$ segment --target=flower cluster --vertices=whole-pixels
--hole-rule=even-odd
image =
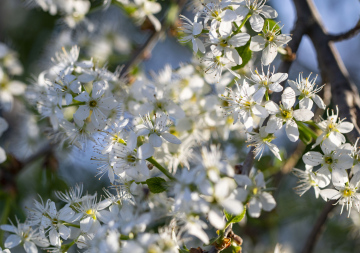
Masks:
[[[272,20],[278,16],[277,12],[271,7],[266,4],[266,0],[247,0],[243,1],[204,1],[203,8],[196,13],[193,21],[182,15],[183,25],[180,29],[184,35],[180,38],[180,42],[192,42],[193,49],[196,54],[199,51],[204,54],[203,61],[206,66],[206,72],[213,73],[219,78],[223,70],[227,70],[235,76],[240,77],[237,73],[232,70],[232,67],[239,66],[243,66],[243,62],[247,63],[248,59],[243,60],[240,52],[245,51],[238,49],[247,45],[247,49],[255,52],[262,51],[261,61],[266,66],[273,62],[278,52],[278,49],[287,44],[291,39],[290,35],[281,34],[281,28],[276,24]],[[246,30],[245,25],[248,20],[252,31],[262,34],[251,37]]]

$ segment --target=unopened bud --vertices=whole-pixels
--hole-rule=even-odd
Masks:
[[[244,165],[238,164],[236,165],[235,166],[235,174],[242,174],[242,170],[243,166]]]
[[[204,253],[204,251],[199,247],[197,248],[190,248],[189,253]]]

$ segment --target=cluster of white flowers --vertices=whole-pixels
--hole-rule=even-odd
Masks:
[[[206,72],[213,73],[219,78],[223,70],[227,70],[235,76],[240,77],[237,73],[232,70],[233,67],[242,65],[243,61],[238,49],[248,44],[247,49],[255,52],[262,51],[261,62],[266,66],[273,62],[278,52],[278,49],[287,44],[291,39],[290,35],[281,34],[281,29],[276,23],[275,25],[272,20],[278,16],[277,12],[270,6],[266,5],[266,0],[254,0],[234,1],[229,0],[225,1],[205,1],[202,8],[195,14],[193,22],[184,16],[181,16],[184,24],[181,28],[183,35],[180,41],[185,43],[191,41],[195,54],[199,51],[204,54],[203,59],[206,66]],[[245,25],[248,20],[252,30],[256,32],[262,32],[261,34],[251,37],[247,32]],[[271,21],[269,21],[265,22],[264,18]]]
[[[21,75],[23,71],[22,66],[17,57],[16,53],[3,43],[0,43],[0,111],[7,113],[11,113],[13,110],[15,97],[23,95],[26,89],[26,85],[20,81],[15,79],[15,76]],[[8,128],[8,123],[4,118],[0,117],[0,138]],[[4,149],[0,146],[0,163],[3,163],[6,159],[6,154]]]
[[[89,11],[92,3],[88,0],[27,0],[27,4],[32,7],[40,7],[44,11],[49,13],[52,15],[61,15],[66,23],[69,27],[74,28],[80,21],[84,21],[86,15]]]
[[[159,13],[161,10],[161,6],[158,2],[150,0],[116,0],[117,3],[121,5],[126,12],[135,20],[137,24],[143,24],[145,20],[149,20],[155,29],[156,31],[160,31],[161,27],[161,22],[160,24],[159,20],[153,15]],[[105,0],[105,4],[111,4],[111,0]]]
[[[64,148],[71,146],[96,153],[90,159],[97,165],[99,178],[107,175],[111,185],[101,194],[83,194],[83,185],[78,185],[66,192],[55,192],[61,204],[49,199],[45,202],[35,200],[24,223],[17,221],[17,225],[1,225],[1,229],[10,233],[5,242],[6,252],[20,244],[29,253],[37,253],[39,247],[50,252],[67,252],[73,245],[83,252],[162,252],[167,253],[190,252],[180,248],[195,237],[207,245],[223,249],[233,244],[239,246],[242,242],[231,237],[228,245],[224,240],[226,228],[242,219],[247,212],[250,217],[258,218],[263,210],[269,212],[276,208],[276,202],[265,182],[264,174],[253,167],[247,176],[234,169],[235,160],[224,150],[233,148],[227,141],[234,136],[241,140],[247,139],[248,145],[254,147],[254,156],[260,159],[266,147],[281,161],[280,150],[274,143],[284,125],[286,135],[291,142],[303,141],[307,144],[314,140],[313,148],[320,146],[322,152],[310,151],[302,156],[307,170],[293,169],[301,181],[296,191],[301,195],[311,188],[325,200],[335,199],[350,211],[353,205],[360,209],[360,196],[357,191],[360,180],[360,152],[358,148],[347,143],[344,134],[350,132],[355,126],[338,118],[338,111],[317,123],[312,122],[314,115],[312,111],[314,102],[318,108],[325,109],[325,104],[317,93],[323,88],[316,86],[316,79],[304,78],[301,73],[296,81],[288,80],[289,88],[281,86],[288,78],[288,74],[275,72],[270,65],[275,58],[279,49],[291,40],[290,36],[282,34],[277,23],[264,20],[277,18],[277,12],[266,4],[266,0],[204,0],[192,21],[183,15],[182,42],[192,42],[194,53],[200,51],[203,55],[201,63],[195,60],[174,70],[169,65],[158,73],[151,72],[150,77],[141,72],[121,74],[121,66],[112,72],[95,60],[83,60],[78,45],[56,53],[51,66],[40,74],[26,92],[26,97],[37,109],[41,118],[48,120],[55,145]],[[24,93],[25,85],[7,78],[5,70],[15,75],[20,68],[11,51],[0,44],[0,102],[5,111],[11,110],[13,97]],[[70,27],[82,19],[91,7],[88,0],[47,1],[31,0],[52,14],[64,13]],[[160,4],[149,0],[117,0],[130,14],[141,22],[148,19],[158,31],[162,26],[153,15],[161,10]],[[243,78],[232,68],[246,63],[241,54],[243,47],[250,51],[262,51],[262,71],[242,69]],[[268,96],[275,92],[281,93],[281,102],[275,104]],[[210,225],[219,230],[215,238],[210,238],[206,230]],[[8,126],[6,121],[0,117],[0,137]],[[254,32],[262,34],[251,37],[245,25],[247,21]],[[218,78],[202,73],[203,62],[207,71],[215,73]],[[0,164],[6,160],[6,154],[0,146]],[[30,132],[39,132],[36,123]],[[316,127],[320,134],[315,133],[309,126]],[[323,189],[331,184],[336,188]],[[314,172],[314,166],[322,166]],[[274,251],[280,253],[280,245]],[[222,74],[224,68],[229,71]],[[91,147],[85,145],[91,141]]]

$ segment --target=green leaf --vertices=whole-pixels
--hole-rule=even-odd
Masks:
[[[246,213],[246,208],[244,205],[244,209],[243,212],[238,215],[233,215],[229,213],[224,210],[225,215],[227,220],[227,225],[228,225],[232,223],[236,223],[241,221],[244,217]]]
[[[159,177],[155,177],[153,178],[147,179],[146,182],[148,186],[150,191],[153,193],[160,193],[166,191],[168,187],[165,179]]]
[[[239,54],[242,59],[242,64],[234,67],[233,66],[232,70],[237,70],[242,68],[251,60],[252,56],[252,51],[250,49],[250,41],[252,40],[249,40],[244,46],[235,48]]]
[[[182,246],[184,247],[179,249],[179,253],[189,253],[189,249],[184,245]]]
[[[280,31],[280,35],[281,33],[281,28],[277,22],[275,20],[271,19],[266,19],[264,25],[263,29],[264,33],[266,33],[266,29],[267,30],[273,30],[274,26],[276,31]],[[268,28],[269,26],[269,29]]]

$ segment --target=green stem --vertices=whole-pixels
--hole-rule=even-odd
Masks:
[[[69,226],[79,228],[80,228],[80,225],[78,225],[74,224],[65,222],[61,224],[64,224],[62,225]]]
[[[269,101],[269,94],[267,89],[265,93],[266,101]]]
[[[154,158],[155,157],[151,157],[145,160],[147,160],[148,161],[156,167],[166,176],[171,180],[174,180],[175,182],[176,179],[171,173],[157,162]]]
[[[67,252],[71,246],[73,246],[76,242],[78,238],[74,240],[71,242],[72,243],[62,245],[61,248],[61,252]]]
[[[240,32],[241,28],[245,25],[246,21],[251,17],[251,14],[250,13],[248,14],[247,15],[242,22],[238,28],[235,33],[236,33],[236,34]]]
[[[298,127],[304,131],[305,132],[311,135],[311,137],[315,140],[317,139],[318,135],[311,129],[302,122],[297,121],[296,124],[297,122]]]
[[[303,122],[305,123],[312,126],[317,129],[320,129],[318,125],[313,121],[312,120],[310,121]]]
[[[85,102],[77,102],[79,103],[74,103],[67,105],[62,105],[62,108],[65,108],[73,106],[84,105],[87,103]]]
[[[0,224],[5,224],[7,219],[9,216],[10,211],[11,207],[12,197],[8,195],[7,197],[6,195],[5,206],[1,215]],[[4,231],[2,230],[0,230],[0,245],[4,247],[3,240]]]

